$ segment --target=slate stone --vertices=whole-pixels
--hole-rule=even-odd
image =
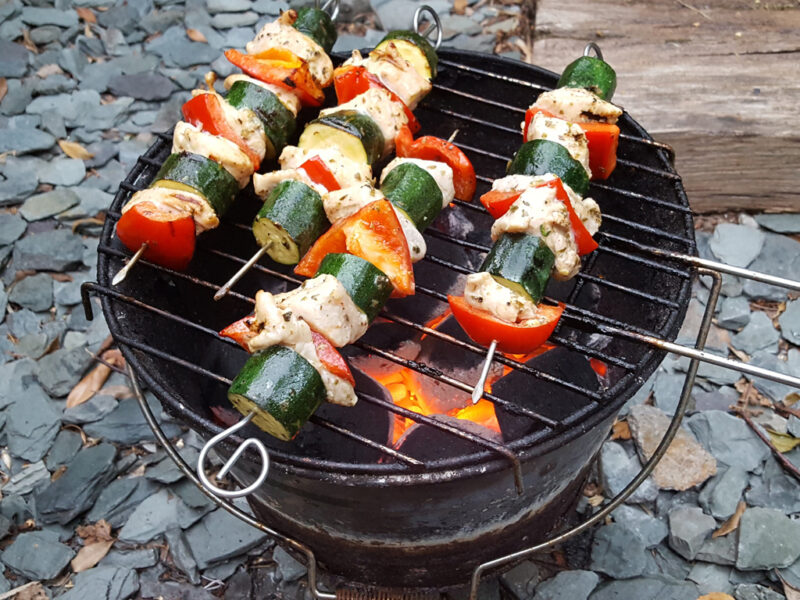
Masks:
[[[188,508],[177,496],[171,494],[166,490],[162,490],[147,498],[137,506],[119,533],[119,539],[124,542],[137,543],[145,543],[175,527],[187,528],[201,518],[208,511]],[[202,568],[208,565],[198,560],[198,565]],[[193,552],[197,550],[196,546],[190,542]],[[219,540],[215,539],[215,546]]]
[[[664,542],[651,550],[647,558],[647,565],[643,576],[648,577],[663,577],[668,578],[674,581],[684,581],[689,574],[691,569],[692,563],[686,561],[671,549]]]
[[[790,342],[795,344],[800,345],[800,299],[787,302],[786,309],[779,317],[779,323],[781,327],[781,332],[783,337]]]
[[[259,14],[251,11],[238,13],[221,13],[214,15],[211,21],[211,25],[217,29],[228,29],[236,27],[250,27],[256,24],[260,18]]]
[[[13,258],[15,267],[19,270],[34,270],[63,271],[72,269],[81,264],[84,246],[80,237],[65,229],[57,229],[41,233],[27,235],[15,244]]]
[[[786,470],[771,456],[767,458],[763,472],[760,476],[755,477],[750,480],[750,488],[746,493],[745,497],[749,506],[755,506],[780,510],[786,514],[800,513],[800,483],[785,471]]]
[[[715,538],[710,538],[705,541],[696,555],[696,560],[723,565],[735,565],[736,559],[737,542],[735,534],[731,534]]]
[[[207,65],[218,58],[218,51],[207,44],[194,42],[189,40],[182,28],[170,28],[161,36],[145,45],[146,52],[151,52],[163,59],[167,66],[186,68],[198,65]]]
[[[103,567],[99,566],[77,574],[73,580],[75,586],[59,597],[63,600],[84,600],[88,598],[100,600],[125,600],[132,597],[139,589],[139,583],[138,574],[132,569],[121,567]]]
[[[769,449],[743,421],[722,411],[706,411],[691,416],[686,422],[699,441],[722,465],[731,466],[736,465],[749,472],[758,468],[769,454]]]
[[[800,418],[793,415],[788,419],[787,429],[788,433],[796,438],[800,438]]]
[[[218,600],[218,597],[203,588],[189,584],[170,581],[165,581],[151,580],[145,581],[143,577],[140,583],[140,594],[142,598],[151,599],[188,600]]]
[[[214,14],[224,12],[234,13],[239,12],[244,12],[250,9],[251,1],[249,0],[207,0],[206,7],[208,13]]]
[[[780,338],[780,334],[775,328],[771,320],[764,312],[756,311],[751,316],[749,323],[738,333],[734,334],[731,338],[732,343],[735,348],[751,355],[757,351],[767,348],[776,346]]]
[[[764,244],[765,236],[763,232],[753,227],[728,223],[720,223],[716,228],[709,242],[710,249],[718,259],[727,264],[739,267],[747,267],[759,254]]]
[[[251,4],[250,9],[264,15],[276,17],[283,11],[288,9],[289,7],[288,3],[284,0],[257,0]],[[354,2],[349,4],[355,4]]]
[[[694,507],[678,507],[669,512],[669,545],[677,553],[688,560],[693,560],[706,539],[716,527],[716,522],[713,517],[704,514],[700,508]]]
[[[657,577],[644,577],[629,580],[613,581],[599,587],[590,595],[589,600],[669,600],[696,600],[700,594],[695,584],[690,582],[677,582],[669,578]]]
[[[171,529],[165,532],[165,540],[169,547],[169,552],[175,566],[186,575],[187,579],[194,585],[199,585],[201,581],[196,562],[188,545],[184,534],[181,529]]]
[[[123,526],[133,512],[143,501],[152,496],[160,489],[158,485],[144,478],[133,478],[129,479],[117,479],[110,483],[100,494],[92,509],[87,513],[86,520],[93,523],[103,518],[115,528]]]
[[[114,461],[117,451],[111,444],[101,444],[81,450],[69,464],[65,473],[37,496],[37,508],[42,522],[66,524],[93,505],[102,491],[115,476]]]
[[[757,223],[764,228],[777,233],[786,233],[793,234],[800,233],[800,214],[759,214],[754,216]]]
[[[573,571],[560,571],[556,576],[541,583],[536,588],[535,600],[586,600],[596,587],[600,580],[598,575],[590,571],[575,570]]]
[[[0,135],[0,152],[15,152],[19,155],[51,148],[55,143],[55,138],[50,134],[35,128],[20,128],[16,129],[3,131]]]
[[[636,577],[642,574],[645,568],[645,542],[633,531],[621,523],[616,522],[601,527],[595,532],[591,553],[591,569],[605,574],[615,579],[624,579]]]
[[[18,214],[4,213],[0,213],[0,245],[11,244],[22,236],[27,226],[24,220]]]
[[[183,500],[186,505],[192,508],[204,508],[213,506],[213,502],[192,482],[188,480],[184,480],[179,483],[171,487],[171,490]]]
[[[16,283],[9,293],[9,301],[34,311],[44,311],[51,307],[53,302],[53,279],[48,274],[40,273],[25,278]]]
[[[142,548],[144,549],[126,550],[111,550],[100,562],[97,566],[106,567],[121,567],[131,569],[139,569],[151,567],[158,563],[159,557],[158,551],[154,548]]]
[[[24,495],[48,485],[50,481],[50,473],[45,466],[44,461],[37,461],[27,465],[21,470],[12,476],[6,484],[2,486],[2,493],[5,495]]]
[[[277,563],[278,569],[281,575],[282,581],[287,582],[297,581],[307,573],[307,567],[296,559],[280,546],[277,546],[273,553],[273,560]]]
[[[63,93],[72,91],[77,87],[78,83],[73,79],[61,74],[54,74],[36,83],[35,91],[37,95],[47,95]],[[52,116],[56,116],[60,118],[56,113],[52,113]],[[57,135],[51,130],[49,131],[54,135]],[[62,135],[56,137],[65,137],[65,134]],[[61,121],[63,125],[63,117]]]
[[[56,578],[75,555],[74,551],[58,541],[58,536],[46,531],[35,531],[19,534],[15,540],[0,556],[0,560],[13,571],[33,580],[44,580]]]
[[[665,522],[648,514],[640,508],[624,505],[616,508],[612,515],[614,520],[633,532],[640,538],[647,548],[651,548],[657,545],[667,537],[669,531]]]
[[[100,420],[86,425],[84,429],[88,435],[105,439],[114,442],[125,444],[133,444],[141,441],[154,439],[153,433],[144,419],[136,399],[130,398],[120,401],[116,409]],[[167,423],[161,425],[168,437],[173,437],[180,434],[180,428],[174,424]],[[157,414],[161,414],[161,407],[156,402],[150,404]]]
[[[719,313],[716,318],[716,321],[719,326],[730,330],[737,331],[749,323],[751,310],[748,300],[742,296],[735,296],[737,297],[724,298],[721,303],[721,308]]]
[[[37,375],[39,382],[50,395],[58,398],[66,396],[79,381],[86,370],[92,362],[91,357],[83,348],[74,348],[69,350],[65,349],[59,349],[39,359]]]
[[[5,429],[8,448],[12,455],[33,462],[42,459],[49,449],[58,432],[60,425],[60,413],[42,388],[36,385],[30,385],[26,390],[24,402],[15,402],[6,412],[7,419]]]
[[[714,564],[695,563],[686,579],[696,583],[701,594],[719,593],[724,594],[730,594],[733,590],[733,586],[728,579],[732,568]]]
[[[791,403],[797,400],[800,395],[800,390],[794,387],[784,384],[760,378],[753,378],[754,387],[759,391],[775,401]],[[792,369],[788,361],[782,360],[767,351],[758,351],[751,358],[750,364],[770,370],[789,375],[793,374]]]
[[[45,45],[57,40],[60,37],[61,31],[57,26],[47,25],[48,26],[36,27],[30,31],[30,37],[34,44],[39,45]]]
[[[696,391],[692,394],[694,401],[696,410],[701,411],[714,410],[727,411],[731,405],[735,405],[741,396],[738,391],[731,387],[725,386],[708,392]]]
[[[85,402],[79,405],[65,410],[62,417],[64,422],[80,424],[95,422],[112,412],[118,405],[117,399],[110,395],[97,394]]]
[[[609,496],[615,496],[637,475],[641,468],[639,461],[634,457],[629,456],[622,445],[616,442],[611,441],[605,443],[601,449],[600,456],[600,464],[603,487]],[[654,500],[658,491],[653,479],[649,478],[625,501],[631,504]]]
[[[793,587],[800,590],[800,559],[787,568],[779,570],[780,575]]]
[[[719,519],[725,520],[734,513],[748,481],[748,476],[746,471],[740,467],[734,465],[726,469],[709,481],[700,494],[699,498],[700,504],[706,512]]]
[[[45,458],[45,463],[50,471],[55,471],[58,467],[68,464],[76,455],[82,446],[82,439],[79,433],[66,429],[59,432],[50,450]]]
[[[751,269],[777,276],[796,280],[800,279],[800,242],[786,236],[768,233],[762,251],[756,260],[750,265]],[[785,300],[787,296],[787,289],[749,280],[745,280],[743,284],[743,291],[748,297],[753,299],[762,298],[770,300],[781,301]]]
[[[47,113],[49,114],[42,115],[40,127],[57,138],[61,139],[67,137],[67,133],[63,117],[55,113]]]
[[[266,534],[248,525],[224,510],[218,509],[209,514],[201,521],[189,529],[186,533],[186,538],[194,556],[199,568],[203,569],[213,563],[231,558],[245,552],[261,543],[267,538]]]
[[[118,96],[126,96],[142,100],[150,101],[168,99],[177,88],[170,79],[158,73],[138,73],[140,74],[120,75],[112,78],[109,82],[109,88],[112,93]]]
[[[532,596],[540,578],[540,574],[539,567],[534,563],[530,561],[524,561],[502,574],[499,579],[501,588],[509,592],[512,598],[527,598]],[[232,579],[228,586],[233,585],[234,579]]]
[[[9,40],[0,38],[0,77],[13,78],[24,76],[27,69],[28,61],[28,51],[23,45],[15,43]]]
[[[736,568],[740,570],[770,569],[788,567],[800,557],[800,522],[792,520],[779,510],[755,507],[746,510],[740,521]]]
[[[685,379],[684,374],[674,373],[669,373],[661,371],[656,378],[653,391],[655,400],[655,405],[666,413],[672,415],[676,410]]]
[[[78,15],[73,11],[62,10],[54,8],[45,8],[27,7],[22,13],[22,21],[27,24],[34,26],[49,25],[54,25],[65,28],[72,27],[78,25]]]
[[[734,591],[734,596],[735,600],[786,600],[783,595],[768,588],[757,584],[744,583],[737,586]]]
[[[83,160],[64,157],[52,160],[40,173],[40,181],[54,185],[74,186],[80,183],[84,178],[86,171]]]

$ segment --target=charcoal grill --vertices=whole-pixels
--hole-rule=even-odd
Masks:
[[[453,586],[472,580],[473,596],[480,576],[552,545],[601,520],[645,479],[674,435],[687,402],[699,359],[797,385],[797,380],[703,352],[723,271],[799,289],[798,284],[697,258],[690,207],[667,146],[657,143],[627,113],[622,119],[618,166],[610,180],[592,183],[591,194],[604,210],[599,245],[574,281],[549,287],[549,300],[565,302],[567,308],[552,341],[571,357],[601,359],[609,368],[605,380],[586,383],[585,366],[573,361],[563,368],[534,359],[525,364],[501,355],[494,359],[511,372],[486,395],[510,426],[502,442],[396,406],[367,381],[359,386],[360,405],[353,409],[324,406],[294,443],[280,443],[248,425],[243,436],[233,435],[223,443],[228,454],[247,437],[259,438],[268,448],[271,467],[267,481],[248,497],[257,519],[214,497],[226,509],[306,555],[311,589],[318,598],[338,597],[317,588],[316,562],[359,585],[420,590]],[[225,390],[246,355],[216,331],[252,310],[254,292],[261,287],[279,291],[298,282],[290,270],[265,262],[251,270],[222,302],[214,303],[211,295],[257,249],[248,230],[257,199],[246,191],[218,229],[201,236],[191,268],[183,274],[141,260],[119,288],[109,282],[130,254],[113,235],[121,207],[133,192],[147,186],[171,148],[171,135],[161,133],[122,183],[107,216],[98,249],[98,283],[84,284],[84,304],[91,313],[90,294],[98,295],[112,334],[125,356],[138,394],[141,379],[169,413],[207,438],[224,430],[213,418],[213,407],[226,407]],[[458,129],[457,144],[469,155],[479,176],[478,195],[488,189],[520,143],[519,124],[526,108],[540,91],[554,87],[557,77],[549,71],[512,60],[463,51],[440,50],[440,72],[432,92],[416,111],[425,133],[447,138]],[[403,357],[390,340],[425,336],[438,354],[480,363],[486,352],[452,329],[425,324],[446,308],[446,293],[458,276],[475,271],[489,245],[490,217],[479,204],[457,201],[424,233],[430,253],[417,267],[417,296],[390,302],[377,325],[351,349],[357,354],[377,356],[462,392],[470,393],[474,384],[439,367]],[[590,464],[619,409],[654,371],[669,350],[692,358],[678,411],[660,449],[629,487],[591,520],[561,536],[547,540],[575,502]],[[390,446],[382,424],[391,414],[406,417],[453,443],[442,456],[423,456]],[[689,302],[693,277],[699,273],[715,277],[695,350],[674,344]],[[233,469],[234,477],[245,485],[259,474],[260,457],[251,447]],[[139,393],[143,411],[162,444],[195,483],[201,484],[164,436]]]

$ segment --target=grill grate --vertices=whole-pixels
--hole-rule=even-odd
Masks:
[[[314,415],[310,424],[393,459],[385,464],[334,461],[305,455],[295,446],[267,440],[273,461],[328,471],[406,473],[457,467],[500,458],[512,464],[518,488],[521,484],[520,455],[538,443],[566,433],[570,426],[619,407],[655,369],[664,353],[622,337],[598,335],[603,325],[665,339],[675,338],[689,299],[692,271],[675,261],[653,259],[650,249],[695,253],[691,213],[679,179],[671,165],[671,149],[654,141],[627,115],[619,122],[622,130],[617,171],[606,183],[592,183],[591,193],[603,209],[604,223],[597,237],[600,246],[571,284],[558,286],[549,299],[568,305],[552,341],[574,352],[605,361],[615,374],[607,388],[591,389],[560,376],[497,354],[495,361],[519,373],[584,396],[586,404],[565,415],[553,416],[533,403],[487,394],[483,397],[536,425],[532,434],[500,444],[444,422],[409,411],[374,395],[359,393],[361,401],[473,443],[476,451],[468,456],[429,461],[419,460],[324,416]],[[224,219],[220,228],[198,240],[197,257],[188,273],[179,273],[142,260],[120,288],[109,288],[110,279],[129,254],[112,235],[121,207],[133,192],[147,186],[169,151],[172,136],[160,133],[156,142],[138,161],[114,199],[99,246],[99,283],[86,284],[83,291],[100,295],[111,331],[133,367],[172,412],[196,428],[217,432],[221,429],[187,402],[186,393],[230,384],[229,370],[215,360],[198,360],[198,341],[219,354],[236,356],[238,345],[217,335],[218,326],[240,317],[252,307],[253,299],[234,291],[213,312],[211,296],[224,278],[245,263],[253,248],[248,226],[253,213],[243,210]],[[554,85],[554,74],[528,65],[465,52],[441,51],[441,71],[433,91],[417,111],[425,133],[446,137],[459,128],[456,143],[471,157],[479,175],[478,195],[504,172],[508,148],[518,148],[521,139],[516,124],[537,93]],[[480,204],[457,201],[425,234],[430,254],[418,265],[417,298],[392,303],[380,316],[411,334],[424,334],[452,347],[483,357],[486,349],[432,328],[409,315],[409,303],[429,301],[445,310],[446,294],[436,283],[440,274],[471,273],[489,247],[488,232],[492,220]],[[454,388],[470,393],[473,385],[363,340],[353,346]],[[256,266],[239,288],[298,284],[297,277],[270,264]],[[187,372],[209,380],[211,387],[200,385],[187,391],[179,388]],[[166,331],[185,331],[192,348],[184,348],[167,334],[157,335],[162,323]],[[479,225],[464,235],[450,225],[466,219]],[[636,312],[615,310],[620,303]],[[487,69],[494,65],[508,77]],[[591,304],[599,293],[599,306]]]

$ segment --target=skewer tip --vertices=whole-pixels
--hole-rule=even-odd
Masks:
[[[474,388],[471,396],[473,405],[478,403],[484,394],[485,385],[498,342],[494,339],[487,350],[486,358],[482,368],[480,376]]]
[[[148,244],[144,242],[137,251],[121,269],[115,275],[112,280],[112,285],[115,286],[125,280],[130,270],[138,261],[142,257],[143,253],[147,248]]]
[[[213,299],[218,301],[227,295],[231,289],[262,256],[268,251],[271,246],[271,243],[269,243],[259,249],[225,284],[220,287],[218,291],[214,294]]]

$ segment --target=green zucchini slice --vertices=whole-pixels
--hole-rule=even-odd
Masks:
[[[381,48],[390,42],[394,42],[401,56],[410,62],[420,74],[430,80],[436,77],[438,66],[438,57],[435,50],[428,40],[417,33],[406,30],[390,31],[377,46],[376,50]]]
[[[589,56],[582,56],[571,63],[565,68],[557,84],[558,88],[564,87],[583,88],[587,89],[606,101],[610,101],[613,96],[616,86],[616,74],[613,68],[601,59]]]
[[[238,184],[235,178],[217,162],[201,155],[185,152],[169,155],[158,172],[154,180],[153,187],[162,187],[193,192],[198,194],[205,198],[218,217],[223,216],[231,206],[239,190]]]
[[[384,137],[378,125],[368,116],[353,110],[342,110],[320,117],[308,124],[300,138],[297,146],[307,150],[325,148],[334,148],[352,160],[373,164],[381,157],[384,146]]]
[[[304,7],[297,11],[297,18],[293,25],[296,29],[310,38],[324,49],[325,53],[329,54],[337,39],[337,35],[336,28],[328,13],[314,7]]]
[[[327,255],[323,260],[315,276],[322,274],[329,274],[334,276],[343,286],[353,301],[366,315],[369,322],[373,321],[390,296],[393,288],[390,280],[383,272],[368,261],[355,255],[339,253],[333,253]]]
[[[276,262],[289,265],[297,263],[319,237],[330,225],[327,219],[321,197],[317,192],[304,183],[293,180],[286,180],[277,185],[265,200],[253,223],[253,233],[258,244],[263,247],[269,244],[268,255]]]
[[[293,114],[279,99],[276,94],[262,87],[247,81],[236,81],[231,87],[226,96],[226,100],[235,108],[247,108],[251,110],[258,116],[264,127],[267,139],[267,146],[264,160],[271,160],[278,156],[286,145],[288,140],[295,132],[296,122]]]
[[[523,144],[514,156],[507,168],[507,175],[521,174],[528,175],[544,175],[551,173],[557,176],[575,192],[584,197],[589,189],[589,176],[581,163],[574,159],[565,147],[553,141],[541,139],[537,139]]]
[[[441,190],[432,175],[418,165],[411,163],[401,163],[387,174],[381,186],[381,191],[392,204],[403,211],[421,232],[430,225],[442,210],[443,200]]]
[[[233,381],[228,392],[228,398],[235,408],[245,416],[255,412],[252,422],[265,432],[281,440],[287,441],[292,440],[326,397],[326,391],[322,378],[313,365],[292,349],[281,346],[273,346],[252,355]]]
[[[555,259],[554,255],[541,238],[523,233],[505,233],[495,243],[483,262],[480,271],[488,272],[500,283],[529,298],[534,304],[538,304],[544,294]]]

